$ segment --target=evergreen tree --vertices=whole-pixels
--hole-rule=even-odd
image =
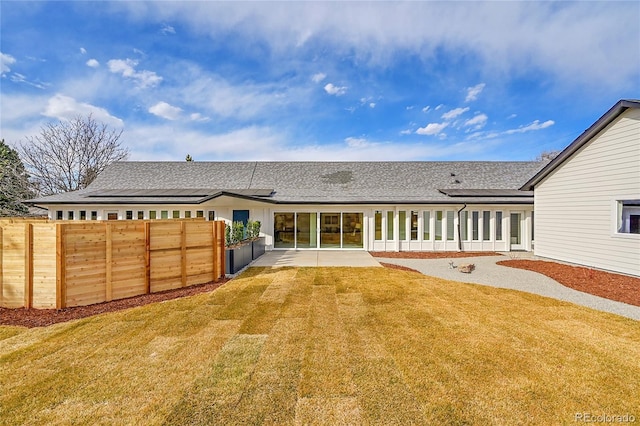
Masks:
[[[34,196],[29,181],[29,176],[26,171],[25,167],[16,150],[7,145],[4,140],[0,140],[0,217],[5,216],[23,216],[28,214],[28,207],[21,202]]]

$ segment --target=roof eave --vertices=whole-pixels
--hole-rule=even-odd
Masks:
[[[620,100],[592,125],[543,168],[520,188],[522,190],[534,190],[535,186],[566,161],[583,146],[629,108],[640,108],[640,101],[634,100]]]

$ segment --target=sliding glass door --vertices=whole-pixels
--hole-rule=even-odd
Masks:
[[[274,248],[298,248],[302,249],[325,248],[333,249],[346,248],[364,248],[363,225],[363,213],[331,212],[326,213],[306,212],[284,212],[282,213],[274,213]]]

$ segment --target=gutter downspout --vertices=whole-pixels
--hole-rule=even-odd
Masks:
[[[466,210],[467,205],[468,204],[464,203],[463,207],[457,211],[457,215],[458,221],[457,225],[458,241],[458,251],[461,252],[463,251],[462,248],[461,231],[460,214],[465,208]]]

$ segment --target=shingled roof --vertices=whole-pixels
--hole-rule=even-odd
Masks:
[[[535,162],[182,162],[119,162],[111,164],[87,189],[30,200],[34,204],[70,203],[77,204],[200,203],[223,195],[250,199],[270,203],[340,204],[345,203],[380,204],[427,203],[533,203],[532,193],[516,191],[543,167],[545,163]]]

